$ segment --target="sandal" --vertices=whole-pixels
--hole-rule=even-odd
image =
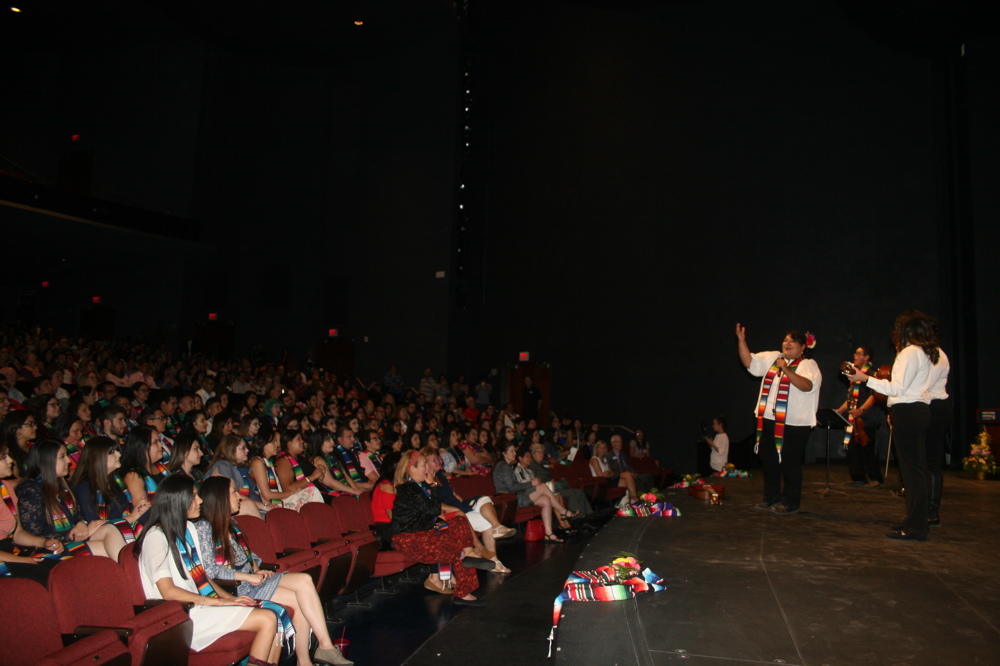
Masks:
[[[567,511],[559,516],[565,520],[568,520],[579,516],[579,511]]]
[[[424,587],[429,590],[437,593],[442,594],[448,595],[453,594],[454,590],[450,586],[443,584],[439,587],[436,585],[429,578],[424,581]]]
[[[491,573],[506,574],[511,573],[511,569],[507,568],[502,562],[497,559],[492,561],[495,561],[495,566]]]
[[[559,543],[564,543],[564,540],[559,537],[553,533],[550,533],[545,535],[543,540],[548,542]]]
[[[493,529],[492,535],[495,540],[498,540],[512,537],[517,535],[518,531],[516,528],[508,528],[502,525]]]

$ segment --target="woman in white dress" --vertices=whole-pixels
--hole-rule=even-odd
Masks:
[[[256,634],[250,649],[249,664],[253,666],[269,666],[277,663],[281,650],[281,636],[275,612],[257,607],[258,601],[245,596],[235,597],[213,586],[207,595],[200,592],[192,571],[198,572],[199,566],[192,569],[190,565],[203,561],[206,554],[200,553],[198,535],[191,521],[198,518],[202,501],[193,480],[186,476],[176,475],[167,478],[159,486],[146,526],[134,549],[139,557],[140,572],[145,594],[149,598],[174,600],[195,603],[189,614],[193,624],[191,650],[202,650],[224,635],[237,630],[250,631]],[[206,575],[204,584],[212,584]]]

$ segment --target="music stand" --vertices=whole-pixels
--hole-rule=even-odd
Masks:
[[[818,427],[822,427],[826,429],[826,475],[825,488],[814,492],[824,498],[832,492],[847,496],[846,492],[830,489],[830,433],[831,429],[844,430],[850,422],[833,409],[819,409],[816,415]]]

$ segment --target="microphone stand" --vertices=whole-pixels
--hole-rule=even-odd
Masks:
[[[846,497],[848,493],[837,490],[833,490],[830,486],[830,461],[831,457],[830,446],[830,433],[831,429],[844,429],[847,422],[842,416],[832,409],[822,409],[817,412],[817,421],[820,426],[826,428],[826,473],[825,488],[813,493],[824,498],[831,493],[841,494]]]

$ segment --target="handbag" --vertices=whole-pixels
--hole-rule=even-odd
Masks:
[[[524,538],[524,541],[542,541],[545,537],[545,531],[543,523],[540,517],[527,522]]]

